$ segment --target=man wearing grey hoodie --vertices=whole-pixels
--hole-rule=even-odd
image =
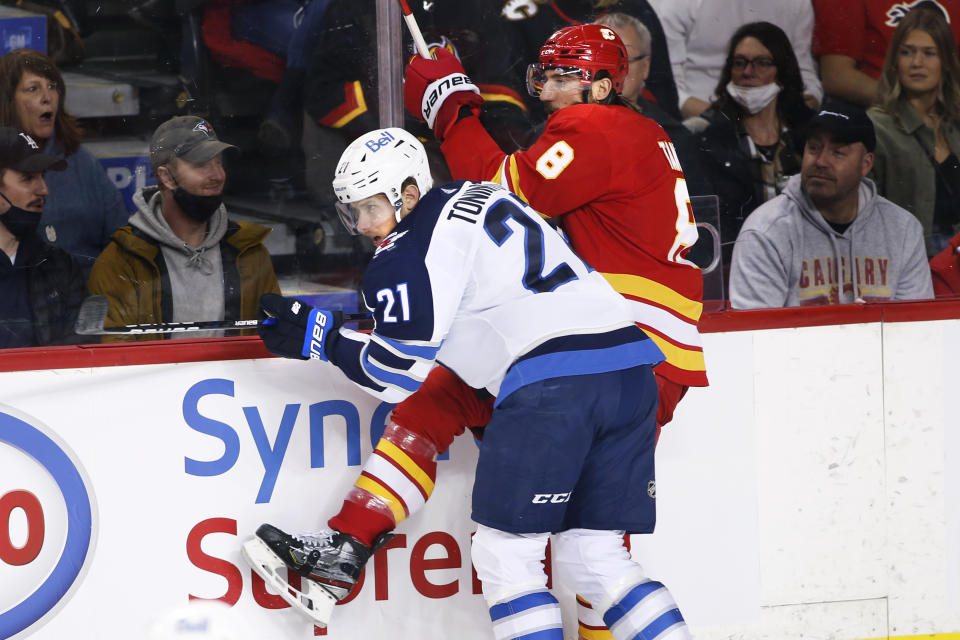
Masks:
[[[257,318],[259,296],[265,293],[281,293],[268,252],[262,243],[271,230],[257,224],[231,221],[221,200],[225,181],[222,152],[235,146],[219,141],[211,125],[197,116],[177,116],[160,125],[151,139],[150,162],[159,184],[139,191],[133,196],[137,209],[126,226],[119,228],[93,266],[89,283],[90,293],[104,295],[110,300],[106,325],[144,323],[250,319]]]
[[[747,309],[933,298],[933,291],[920,222],[907,211],[878,195],[874,183],[866,177],[872,166],[876,141],[872,123],[860,109],[833,107],[822,110],[809,122],[800,175],[791,176],[783,193],[759,207],[746,219],[734,247],[730,281],[730,302],[735,309]]]

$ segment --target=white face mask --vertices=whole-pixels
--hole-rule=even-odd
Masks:
[[[732,98],[752,115],[761,111],[775,99],[782,89],[782,87],[776,83],[771,83],[766,85],[755,87],[747,87],[736,85],[731,81],[726,87],[727,91]]]

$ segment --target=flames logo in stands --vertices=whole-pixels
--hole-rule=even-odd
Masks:
[[[887,18],[886,25],[895,28],[903,17],[911,10],[916,8],[922,4],[938,9],[943,15],[947,22],[950,23],[950,15],[946,8],[936,0],[915,0],[914,2],[896,3],[886,13]]]

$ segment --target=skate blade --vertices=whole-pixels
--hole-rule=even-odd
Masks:
[[[255,572],[292,607],[308,617],[318,626],[327,627],[337,600],[320,585],[306,578],[301,578],[301,584],[306,590],[297,590],[286,581],[288,567],[260,538],[254,537],[243,544],[241,550],[242,556]]]

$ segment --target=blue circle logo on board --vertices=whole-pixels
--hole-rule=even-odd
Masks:
[[[38,466],[39,476],[45,471],[51,482],[52,491],[62,499],[65,506],[64,522],[56,521],[65,531],[50,531],[40,500],[26,487],[8,491],[0,486],[0,543],[0,572],[31,569],[30,564],[36,562],[42,565],[33,570],[38,583],[28,594],[6,595],[12,601],[0,602],[0,638],[13,638],[32,633],[55,614],[76,590],[89,566],[95,541],[96,521],[95,503],[91,486],[76,456],[54,432],[35,419],[4,405],[0,405],[0,446],[12,447],[14,456],[20,455],[24,464]],[[12,538],[11,531],[16,516],[26,523],[24,540],[18,545]],[[42,547],[54,545],[58,534],[63,534],[63,546],[55,552]]]

